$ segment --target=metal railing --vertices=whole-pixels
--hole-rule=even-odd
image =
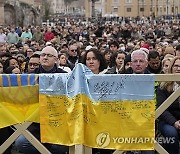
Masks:
[[[50,154],[50,153],[43,144],[32,135],[27,129],[32,123],[33,122],[25,122],[25,123],[14,125],[14,126],[16,129],[14,133],[0,146],[0,152],[2,152],[2,153],[17,139],[20,134],[24,135],[31,144],[41,153],[46,154]],[[161,106],[158,107],[155,113],[155,119],[156,119],[173,103],[180,95],[180,87],[168,97]],[[87,147],[82,145],[74,145],[76,146],[71,146],[69,149],[69,153],[72,154],[92,154],[92,148]],[[165,74],[162,75],[158,74],[159,75],[155,75],[155,80],[158,81],[180,81],[180,75],[168,74],[169,75]],[[157,141],[155,144],[155,150],[161,154],[168,154],[168,153]],[[121,154],[124,152],[116,150],[113,154]]]

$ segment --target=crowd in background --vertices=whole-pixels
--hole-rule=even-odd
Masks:
[[[132,22],[125,22],[120,24],[111,22],[105,23],[83,23],[79,22],[77,23],[71,22],[66,25],[46,26],[38,26],[18,27],[12,26],[0,27],[0,74],[12,74],[35,73],[42,73],[36,71],[42,68],[41,67],[42,63],[41,58],[49,58],[56,57],[55,62],[56,67],[62,71],[70,73],[76,65],[78,63],[83,63],[95,74],[155,74],[180,73],[180,24],[175,22],[161,22],[161,23],[147,22],[136,23]],[[166,130],[164,134],[163,134],[164,123],[165,123],[172,127],[176,130],[180,130],[180,124],[175,122],[180,121],[180,106],[175,105],[166,110],[160,118],[162,119],[163,123],[160,123],[160,128],[163,135],[168,135]],[[179,87],[179,83],[173,82],[168,84],[162,83],[158,86],[159,89],[157,93],[158,103],[161,104],[163,100]],[[176,145],[171,145],[172,147],[165,146],[169,153],[175,154],[173,150],[179,151],[179,146],[177,143],[179,139],[178,135],[173,134],[177,140]],[[145,61],[137,58],[135,54],[144,54]],[[45,49],[51,51],[53,47],[52,53],[41,52]],[[47,70],[46,73],[56,71],[53,66],[53,70]],[[180,102],[180,100],[176,100],[175,104]],[[140,63],[144,63],[143,67]]]

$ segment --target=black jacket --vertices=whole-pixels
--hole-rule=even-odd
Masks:
[[[133,71],[131,67],[127,69],[124,74],[133,74]],[[151,74],[151,71],[150,73],[148,69],[145,69],[144,74]]]
[[[160,74],[162,69],[162,65],[161,64],[157,70],[152,69],[149,65],[148,65],[147,69],[152,73],[156,74]]]
[[[180,120],[180,102],[179,102],[180,100],[176,99],[167,109],[168,110],[166,110],[161,114],[159,119],[171,125],[172,125],[178,120]],[[159,88],[158,88],[156,93],[157,97],[156,95],[157,101],[157,105],[159,106],[172,94],[170,93],[166,90],[167,89],[162,90]]]
[[[57,65],[53,65],[55,66],[50,70],[48,71],[44,70],[42,66],[40,64],[39,68],[35,69],[33,73],[37,74],[44,73],[68,73],[62,69],[57,67]]]
[[[108,69],[108,71],[104,74],[118,74],[116,71],[116,66],[111,67],[113,68]]]

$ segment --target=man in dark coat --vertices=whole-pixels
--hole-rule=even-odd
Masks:
[[[34,73],[38,74],[43,73],[66,73],[65,71],[59,68],[58,68],[56,63],[58,59],[58,53],[56,49],[50,46],[46,46],[41,52],[40,57],[40,64],[39,68],[36,68],[34,72]],[[28,140],[22,135],[15,141],[15,145],[17,149],[21,152],[28,154],[37,154],[39,153],[36,148],[32,146]],[[46,142],[45,146],[51,153],[56,154],[67,154],[69,150],[69,148],[65,146],[56,145],[52,144],[47,144]],[[40,125],[37,123],[33,123],[28,129],[36,138],[40,140]]]
[[[148,58],[146,53],[142,50],[136,50],[132,52],[131,57],[131,67],[128,69],[127,70],[125,73],[128,74],[152,74],[147,70],[148,62]]]

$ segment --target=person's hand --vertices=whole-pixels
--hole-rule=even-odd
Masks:
[[[176,123],[175,121],[174,126],[176,129],[180,129],[180,120],[176,121]]]

